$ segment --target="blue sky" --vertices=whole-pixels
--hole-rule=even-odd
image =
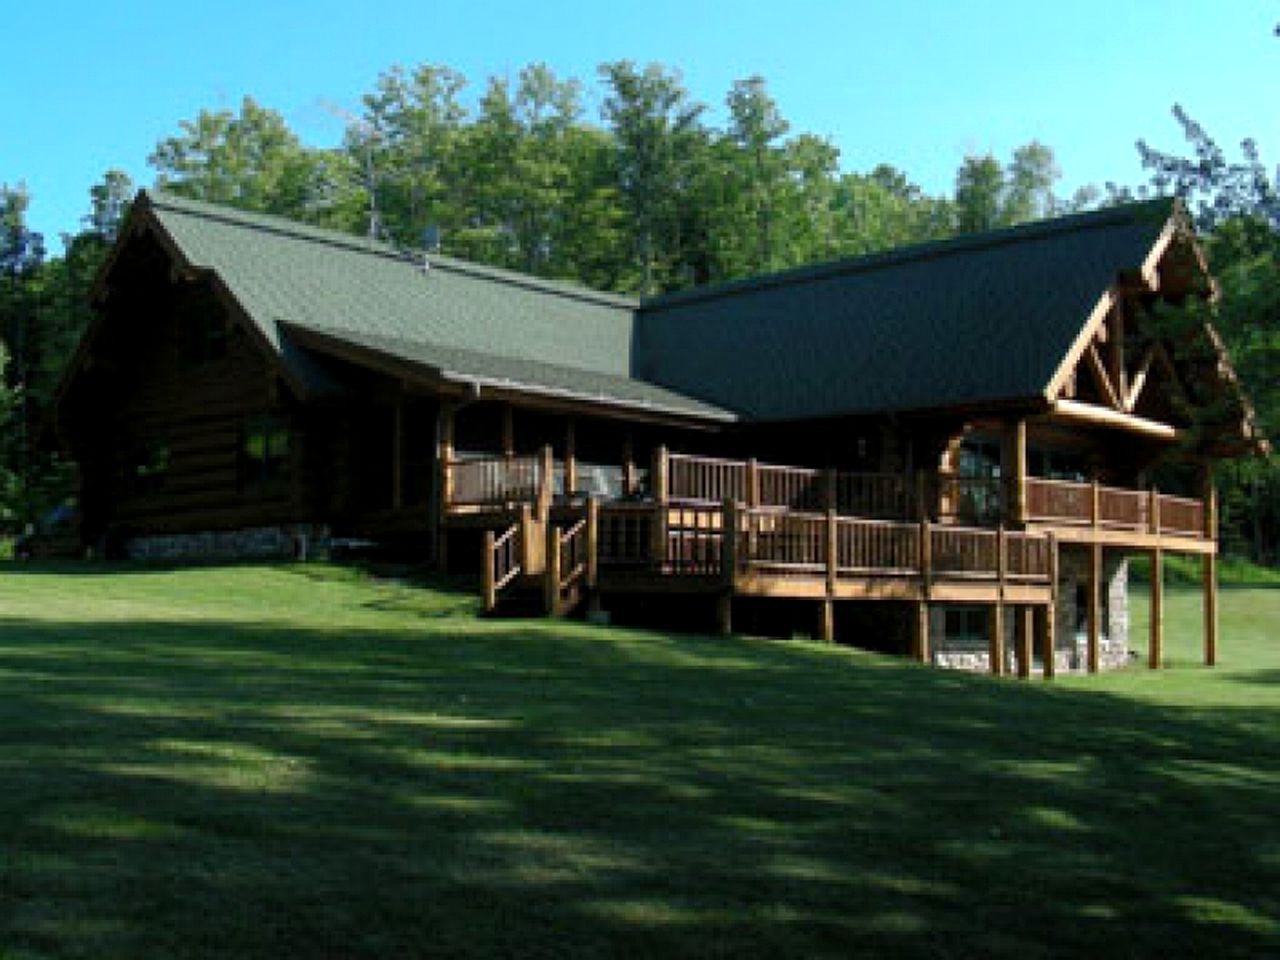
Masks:
[[[598,105],[595,66],[621,57],[678,67],[694,97],[714,108],[714,121],[733,79],[762,74],[794,130],[829,136],[840,149],[844,168],[863,171],[883,161],[896,165],[931,192],[947,191],[965,153],[991,151],[1003,159],[1033,137],[1053,147],[1064,174],[1064,193],[1083,183],[1143,183],[1133,144],[1138,137],[1173,148],[1183,143],[1169,110],[1178,101],[1232,149],[1244,135],[1256,136],[1269,162],[1280,160],[1275,108],[1280,87],[1279,3],[1269,0],[1081,0],[1055,4],[1002,0],[896,0],[700,3],[695,0],[492,2],[481,0],[359,3],[227,0],[198,5],[97,0],[91,3],[12,3],[0,17],[7,40],[0,75],[6,102],[0,127],[0,183],[26,182],[33,195],[32,221],[56,250],[59,233],[75,230],[88,205],[87,190],[110,167],[123,168],[144,186],[154,175],[145,162],[154,145],[203,108],[235,108],[245,93],[281,112],[307,143],[329,146],[341,137],[341,124],[322,105],[329,101],[357,111],[360,97],[391,64],[441,63],[464,72],[477,95],[490,75],[512,75],[536,60],[588,83],[591,119]]]

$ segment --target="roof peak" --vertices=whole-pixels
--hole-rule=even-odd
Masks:
[[[352,252],[392,260],[420,269],[427,264],[432,271],[438,269],[547,293],[635,311],[639,304],[638,299],[598,290],[568,281],[554,280],[425,251],[404,251],[384,242],[294,220],[279,215],[248,211],[227,205],[192,199],[163,189],[142,189],[137,198],[144,206],[193,216],[302,241],[328,245]]]
[[[838,275],[901,265],[1058,235],[1077,230],[1098,228],[1148,220],[1162,225],[1183,207],[1176,198],[1161,197],[1149,200],[1137,201],[1059,217],[1052,217],[1002,228],[884,250],[874,253],[799,266],[709,286],[692,288],[645,298],[641,301],[641,310],[666,307],[697,301],[714,299]]]

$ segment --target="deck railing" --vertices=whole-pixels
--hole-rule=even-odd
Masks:
[[[492,611],[496,606],[498,594],[521,574],[523,553],[520,535],[520,524],[513,524],[504,532],[500,534],[488,530],[485,535],[483,558],[485,563],[483,582],[484,603],[486,611]]]
[[[445,466],[447,473],[446,488],[449,492],[448,505],[486,507],[537,501],[543,488],[544,459],[537,455],[505,456],[484,455],[459,458],[447,462]]]
[[[966,525],[993,527],[1004,521],[1006,514],[1004,481],[1000,477],[968,476],[953,473],[941,472],[934,479],[933,513],[938,520]]]
[[[1147,491],[1134,490],[1093,483],[1056,480],[1028,477],[1026,481],[1028,522],[1065,525],[1094,526],[1111,529],[1194,537],[1206,537],[1204,503],[1200,500]]]
[[[885,521],[838,518],[836,538],[837,546],[837,572],[844,574],[873,575],[911,575],[921,573],[921,527],[917,524]]]
[[[736,553],[738,567],[782,575],[822,575],[827,568],[828,547],[827,518],[825,514],[806,513],[768,509],[749,509],[742,512]]]
[[[677,454],[668,454],[667,459],[668,476],[666,492],[669,500],[675,502],[718,505],[727,499],[744,502],[748,499],[746,462],[733,460]]]

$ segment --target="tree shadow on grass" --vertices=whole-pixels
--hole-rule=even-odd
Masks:
[[[1280,711],[1176,710],[1114,696],[992,681],[813,647],[596,630],[571,624],[430,622],[398,632],[295,630],[257,624],[117,623],[92,626],[0,619],[0,891],[1,945],[38,956],[376,956],[401,955],[950,956],[980,953],[1259,956],[1280,950],[1280,829],[1272,812],[1280,773]]]

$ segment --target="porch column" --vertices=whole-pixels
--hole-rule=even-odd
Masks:
[[[819,640],[828,643],[834,643],[835,639],[834,618],[834,600],[829,597],[820,600],[819,621]]]
[[[1089,673],[1098,673],[1100,662],[1102,545],[1096,542],[1089,545],[1089,555],[1087,601],[1088,606],[1087,627],[1087,669]]]
[[[668,531],[669,517],[667,504],[668,496],[668,462],[667,447],[659,446],[653,452],[650,480],[650,488],[654,502],[654,511],[651,535],[652,539],[651,548],[653,562],[659,570],[665,568],[668,552]]]
[[[1149,627],[1149,669],[1160,669],[1163,659],[1163,551],[1158,547],[1150,552],[1150,604]]]
[[[630,434],[627,434],[623,440],[621,458],[622,456],[622,494],[624,498],[632,496],[636,491],[636,472],[635,468],[633,444]]]
[[[1011,431],[1006,440],[1003,467],[1007,473],[1006,486],[1007,503],[1004,512],[1011,522],[1019,526],[1024,526],[1027,519],[1027,491],[1026,487],[1027,467],[1027,425],[1025,419],[1020,418],[1013,423]]]

